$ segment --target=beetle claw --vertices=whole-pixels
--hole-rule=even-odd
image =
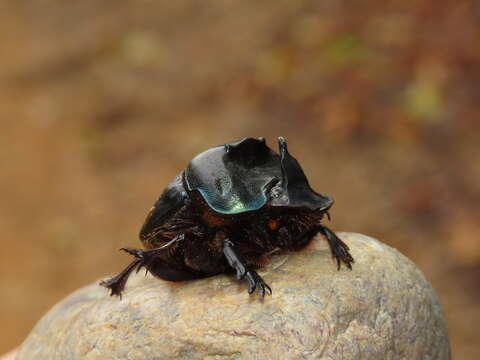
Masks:
[[[110,296],[117,295],[121,297],[122,290],[123,291],[127,280],[132,271],[136,268],[136,274],[144,267],[146,271],[145,275],[147,275],[149,266],[154,257],[177,241],[183,240],[183,234],[171,240],[166,244],[157,249],[145,250],[141,250],[129,248],[121,248],[120,250],[125,252],[135,257],[134,261],[127,266],[124,270],[115,276],[107,280],[101,281],[100,285],[110,289]]]
[[[141,260],[136,259],[130,263],[123,271],[111,278],[100,282],[100,285],[105,287],[109,289],[111,296],[116,295],[120,297],[123,291],[127,280],[132,271],[138,266],[141,265]]]
[[[268,292],[271,296],[272,292],[272,291],[269,285],[265,283],[265,282],[262,278],[257,272],[253,270],[249,270],[246,274],[246,278],[248,283],[248,293],[251,294],[255,291],[256,288],[258,288],[259,293],[262,298],[265,296],[265,290],[267,289]]]
[[[354,263],[354,260],[352,256],[351,256],[345,243],[341,242],[342,243],[335,243],[331,245],[332,251],[332,255],[336,258],[337,264],[337,269],[340,270],[341,265],[342,261],[350,270],[352,269],[352,265],[350,264]]]
[[[229,265],[233,267],[236,271],[238,281],[239,280],[246,279],[248,284],[248,293],[251,294],[258,288],[261,296],[264,297],[265,293],[265,289],[267,289],[271,295],[272,292],[271,289],[257,273],[256,271],[250,269],[250,267],[237,255],[235,251],[233,242],[226,238],[223,243],[223,251]]]
[[[349,249],[348,245],[343,242],[335,233],[325,226],[321,225],[318,229],[318,231],[323,233],[327,239],[331,249],[332,257],[336,259],[337,265],[337,270],[340,270],[342,261],[351,271],[352,269],[352,265],[354,262],[353,256],[349,253]]]

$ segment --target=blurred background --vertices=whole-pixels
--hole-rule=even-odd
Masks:
[[[20,344],[37,320],[54,304],[75,289],[121,269],[130,260],[117,249],[122,246],[138,247],[137,234],[148,211],[162,190],[195,154],[209,147],[249,136],[264,136],[274,148],[279,134],[287,137],[291,151],[300,160],[314,188],[335,198],[331,225],[335,230],[359,232],[378,238],[413,259],[436,289],[447,319],[454,356],[459,359],[477,359],[480,352],[477,327],[480,320],[480,150],[480,2],[451,0],[384,1],[301,0],[253,1],[107,1],[13,0],[0,3],[0,236],[0,354]]]

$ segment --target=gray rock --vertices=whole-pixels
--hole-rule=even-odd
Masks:
[[[275,256],[260,273],[273,290],[273,295],[262,300],[257,294],[248,296],[245,283],[238,283],[232,276],[224,275],[191,282],[171,283],[140,274],[131,277],[122,299],[109,296],[106,290],[95,283],[76,291],[54,307],[42,318],[22,345],[17,360],[44,359],[54,360],[93,359],[368,359],[433,359],[437,360],[450,359],[449,344],[445,324],[435,293],[422,274],[409,260],[395,250],[369,237],[352,233],[339,233],[340,237],[349,245],[356,262],[352,272],[344,267],[337,272],[326,242],[318,238],[306,249],[299,252]]]

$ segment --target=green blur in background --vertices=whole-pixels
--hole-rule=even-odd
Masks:
[[[480,351],[477,326],[480,321],[480,150],[480,3],[473,1],[284,1],[107,1],[8,1],[0,3],[0,236],[0,353],[18,345],[36,322],[56,302],[75,289],[119,270],[129,259],[117,251],[122,246],[138,247],[137,233],[156,197],[195,154],[212,146],[249,136],[264,136],[273,148],[278,135],[286,136],[291,152],[299,159],[315,190],[335,197],[331,226],[336,230],[359,232],[378,238],[412,258],[435,287],[445,311],[454,356],[459,359],[477,359]]]

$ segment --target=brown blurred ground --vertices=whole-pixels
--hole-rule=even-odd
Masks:
[[[445,310],[451,336],[453,355],[459,359],[477,359],[480,349],[476,327],[480,321],[480,158],[480,7],[476,1],[276,1],[272,2],[138,1],[9,1],[0,3],[0,225],[2,248],[0,255],[0,353],[17,345],[46,310],[72,290],[120,268],[128,259],[116,250],[122,246],[138,246],[137,233],[147,212],[160,191],[196,153],[210,146],[248,136],[265,136],[273,147],[277,135],[287,136],[292,153],[299,158],[315,189],[336,198],[332,227],[337,230],[361,232],[380,239],[406,254],[421,268],[437,290]]]

